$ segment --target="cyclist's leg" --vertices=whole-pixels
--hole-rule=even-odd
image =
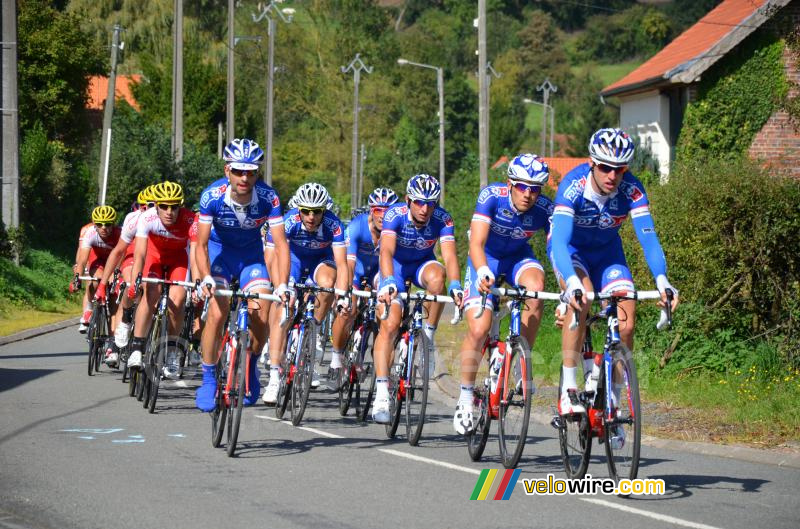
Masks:
[[[134,335],[128,364],[130,368],[143,366],[142,358],[145,342],[150,330],[151,322],[155,306],[159,296],[161,286],[156,284],[142,283],[143,293],[136,308],[135,315]],[[152,253],[148,247],[148,252],[143,270],[143,277],[148,277],[161,278],[161,263]]]
[[[394,341],[400,327],[403,309],[403,301],[397,297],[389,305],[389,314],[386,320],[380,320],[386,308],[384,304],[379,304],[377,308],[377,314],[379,318],[379,331],[375,338],[373,351],[376,380],[376,391],[372,414],[375,421],[381,423],[388,423],[390,419],[389,414],[389,394],[388,379],[389,371],[393,358],[393,351]],[[403,268],[398,262],[394,260],[394,279],[398,290],[398,294],[405,291]]]
[[[267,339],[269,310],[271,302],[263,300],[249,300],[248,307],[250,315],[249,321],[250,329],[250,343],[246,352],[252,356],[247,364],[248,374],[248,389],[249,393],[244,399],[244,405],[254,405],[260,395],[260,375],[257,365],[257,359]],[[254,263],[243,267],[240,273],[240,282],[243,286],[242,289],[247,292],[268,293],[272,291],[267,269],[262,254],[258,252],[249,258],[247,262]]]
[[[529,247],[524,253],[530,256],[519,255],[514,258],[515,263],[508,276],[514,286],[524,287],[527,291],[544,291],[544,270],[540,262],[532,254]],[[536,336],[540,325],[543,309],[543,304],[541,300],[527,300],[523,308],[521,320],[522,326],[521,331],[529,346],[533,348]]]
[[[585,409],[579,402],[577,398],[577,374],[578,364],[582,359],[581,349],[585,330],[586,319],[590,308],[590,303],[584,299],[583,309],[578,316],[578,327],[573,330],[569,328],[572,320],[573,309],[568,306],[562,329],[562,384],[559,402],[559,413],[563,414],[572,413],[584,413]],[[573,246],[569,247],[572,258],[572,263],[578,277],[582,282],[585,292],[593,292],[594,288],[588,272],[588,266],[583,258]],[[565,279],[556,267],[551,252],[549,252],[552,265],[562,291],[566,288]]]
[[[129,332],[130,326],[133,321],[133,304],[134,300],[131,299],[123,292],[121,303],[118,309],[119,321],[115,330],[115,344],[118,348],[122,348],[126,346],[129,338]],[[121,265],[121,276],[123,281],[129,286],[133,284],[135,278],[132,278],[132,272],[133,256],[126,256]]]
[[[634,291],[633,279],[625,258],[621,241],[617,241],[608,245],[602,255],[597,257],[597,262],[592,264],[598,272],[598,277],[593,281],[601,287],[601,292],[606,294],[616,291]],[[635,300],[621,300],[618,305],[618,312],[620,335],[624,344],[632,351],[634,334],[636,304]]]
[[[276,404],[280,386],[280,368],[286,346],[287,336],[290,329],[288,323],[282,326],[281,322],[284,312],[283,304],[272,303],[269,312],[269,381],[263,396],[263,403],[268,404]],[[302,270],[300,260],[295,254],[290,254],[290,269],[289,278],[290,282],[299,283]]]
[[[312,276],[315,283],[319,286],[325,288],[333,288],[335,284],[337,272],[335,265],[332,260],[324,259],[319,262],[314,269]],[[317,322],[322,322],[326,316],[332,305],[334,297],[333,293],[319,292],[317,295],[318,305],[314,315]]]
[[[331,361],[331,369],[338,369],[342,367],[342,354],[347,342],[356,314],[357,297],[352,296],[350,301],[351,311],[336,314],[333,325],[332,332],[332,345],[333,349]],[[361,284],[362,276],[373,277],[374,271],[370,268],[368,268],[365,275],[364,265],[360,260],[356,259],[352,285],[353,289],[359,289]]]

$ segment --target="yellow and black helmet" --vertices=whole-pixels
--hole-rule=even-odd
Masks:
[[[155,185],[152,189],[152,198],[155,203],[183,204],[184,200],[184,196],[182,186],[176,183],[167,181]]]
[[[154,185],[150,185],[140,191],[137,197],[137,201],[139,205],[145,205],[150,202],[154,201],[152,194],[152,192]]]
[[[117,218],[117,214],[113,207],[105,205],[101,205],[96,207],[92,212],[92,223],[110,224],[114,224]]]

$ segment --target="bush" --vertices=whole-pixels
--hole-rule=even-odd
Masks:
[[[677,331],[682,335],[673,357],[675,364],[685,367],[698,366],[721,371],[753,359],[753,353],[766,354],[760,343],[767,343],[781,354],[781,362],[800,365],[798,322],[800,318],[800,258],[796,251],[800,246],[800,216],[796,206],[800,198],[800,182],[767,172],[764,168],[742,156],[716,160],[676,164],[668,183],[662,186],[650,186],[649,196],[658,231],[669,265],[669,277],[688,304],[680,308]],[[629,263],[639,288],[652,288],[652,278],[630,227],[626,225],[623,235]],[[665,350],[665,342],[645,336],[645,342]],[[637,328],[648,329],[652,324],[643,322]]]
[[[71,266],[65,261],[46,251],[36,250],[29,250],[18,267],[14,262],[4,258],[0,258],[0,299],[9,301],[14,304],[26,306],[45,311],[55,311],[68,300],[68,284],[72,276]]]

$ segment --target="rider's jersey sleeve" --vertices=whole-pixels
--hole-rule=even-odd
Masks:
[[[566,279],[576,274],[568,247],[572,237],[575,211],[579,206],[578,202],[582,200],[582,193],[583,187],[576,183],[569,173],[559,185],[554,203],[550,231],[552,256],[556,270]]]
[[[630,211],[632,224],[643,251],[650,270],[654,278],[660,275],[666,275],[666,259],[655,229],[654,221],[650,212],[648,199],[643,186],[637,179],[634,183],[636,189],[631,193],[627,193],[631,200]]]
[[[452,216],[445,210],[441,208],[438,208],[434,213],[434,218],[437,218],[441,220],[442,226],[439,232],[439,242],[455,242],[454,227],[454,222]]]

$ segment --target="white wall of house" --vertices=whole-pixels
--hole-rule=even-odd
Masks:
[[[668,177],[670,164],[672,147],[668,142],[669,122],[669,99],[656,91],[651,91],[620,98],[620,127],[634,137],[638,137],[637,146],[648,146],[653,155],[658,161],[662,179]]]

